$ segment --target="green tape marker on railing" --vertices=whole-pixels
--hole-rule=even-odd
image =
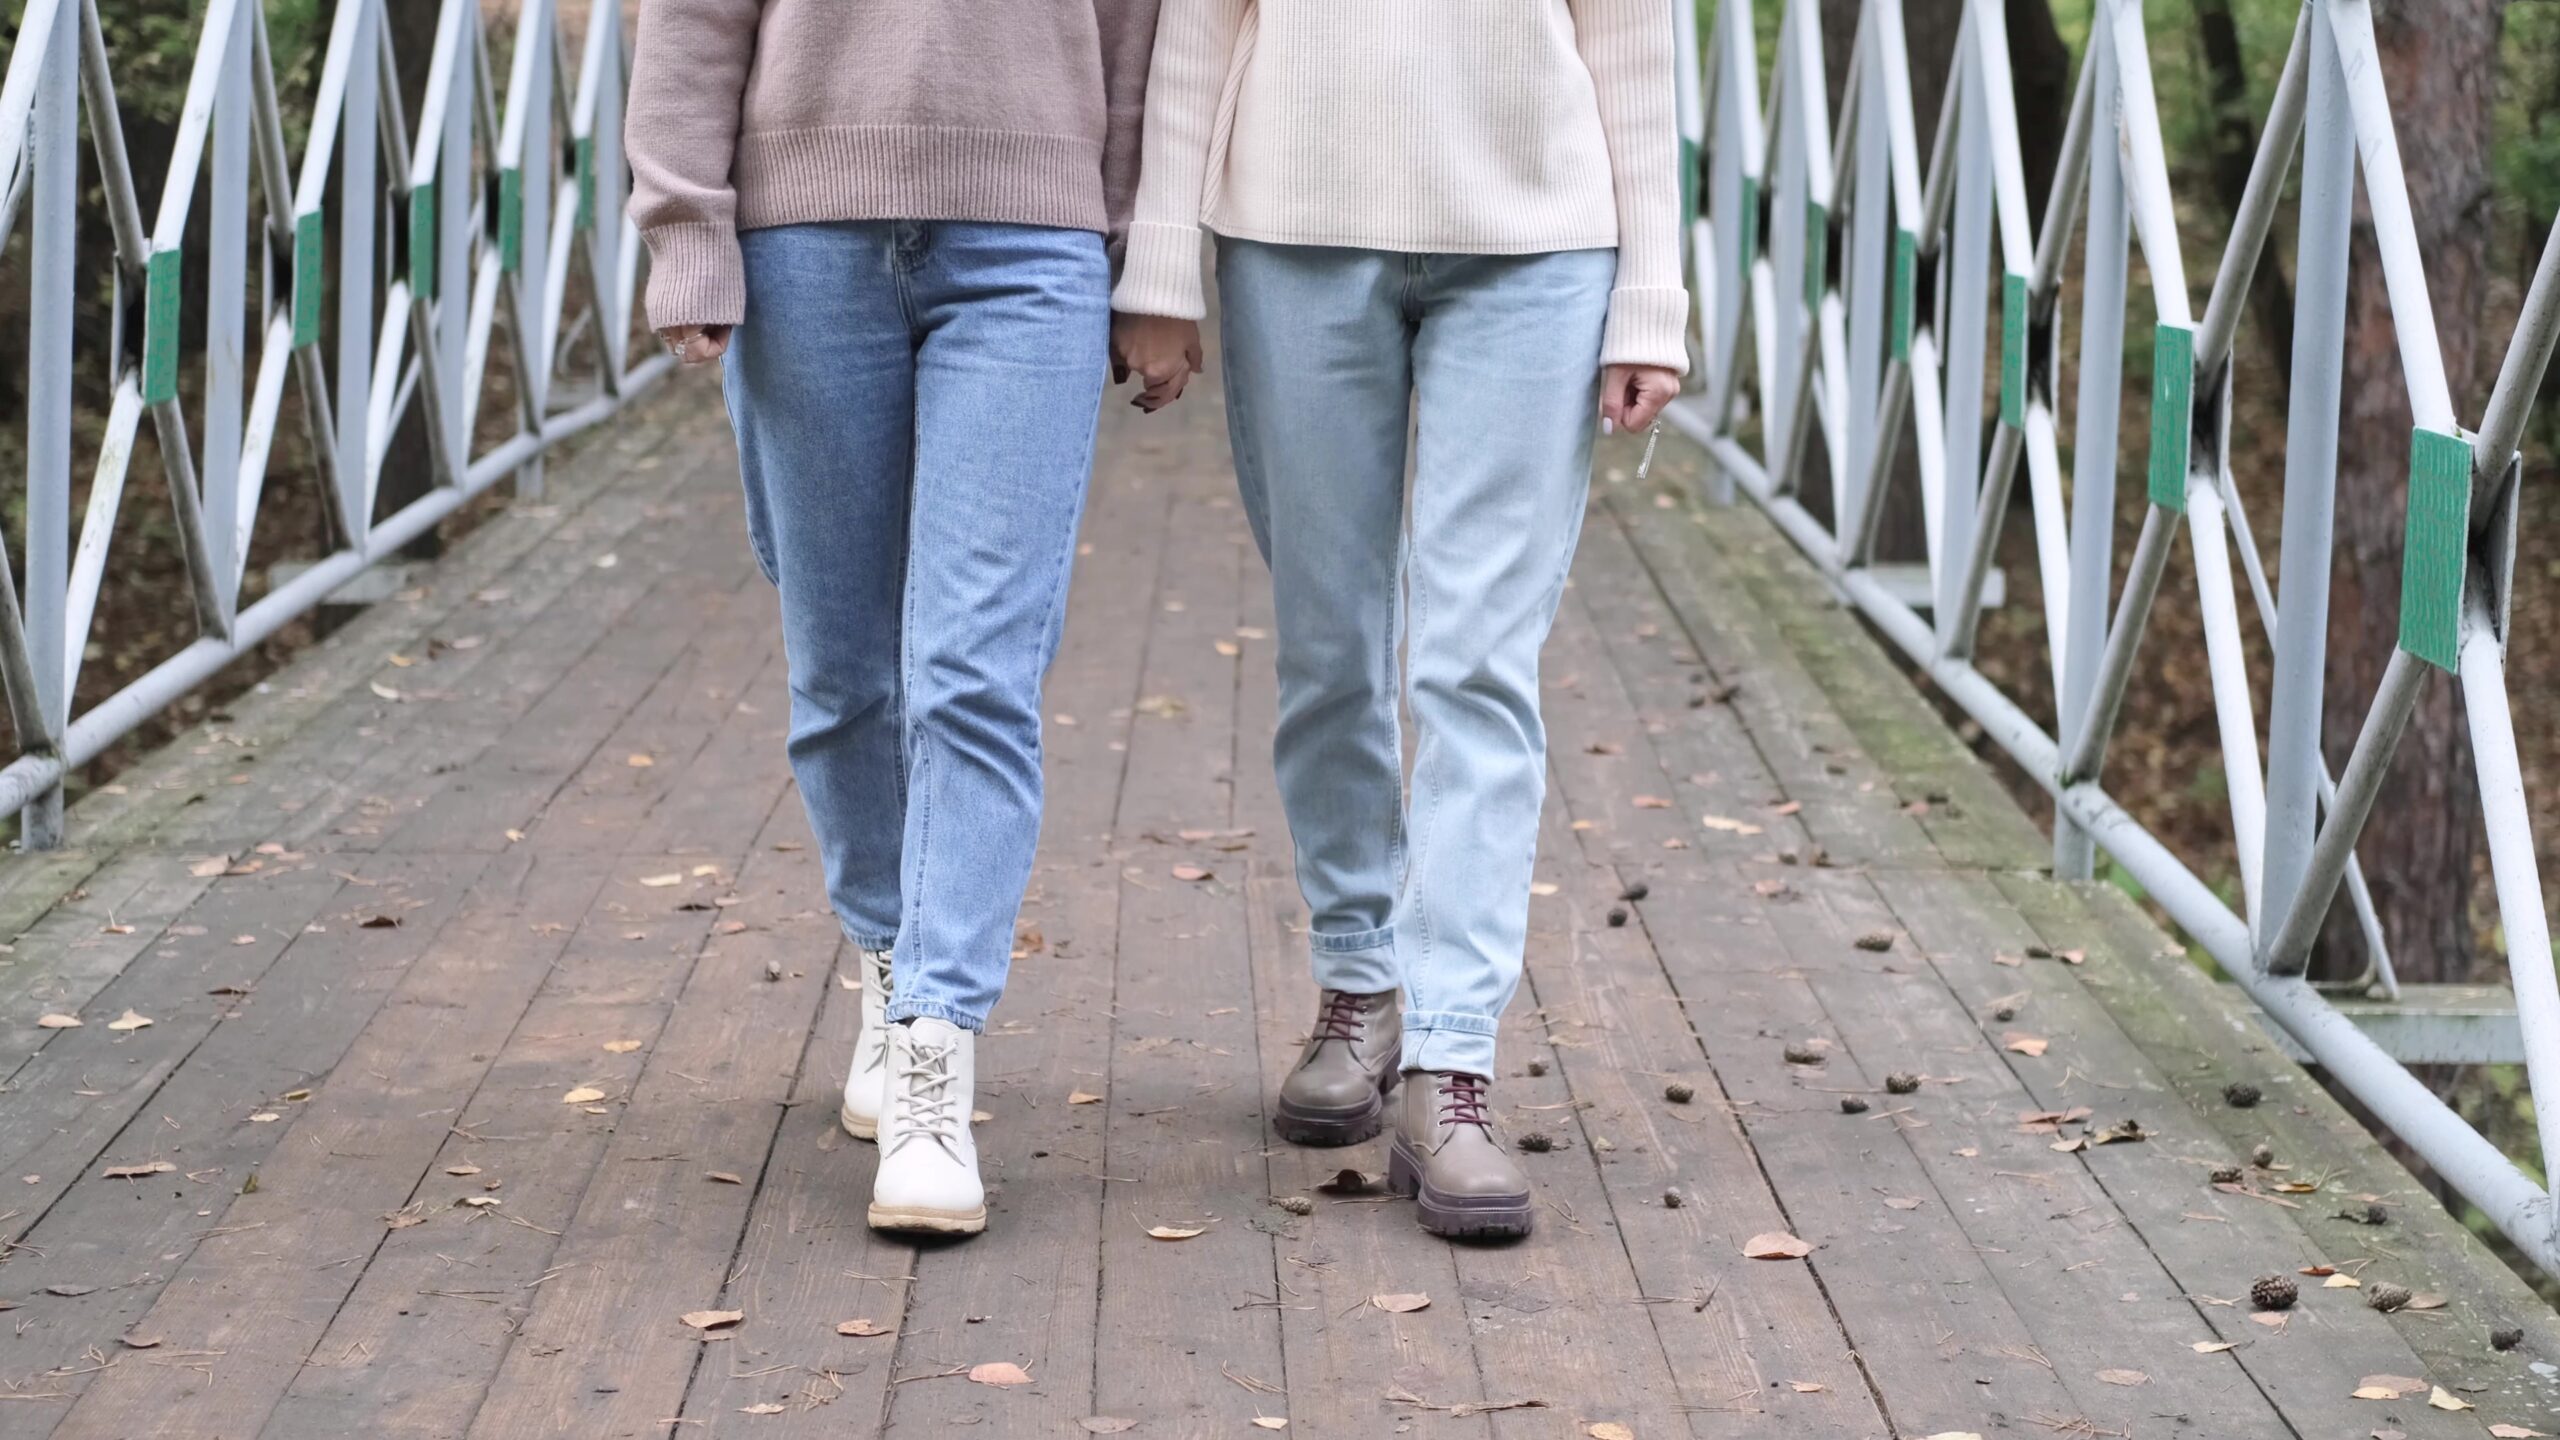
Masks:
[[[2402,583],[2400,648],[2449,672],[2458,669],[2460,619],[2467,550],[2473,450],[2467,437],[2417,427],[2412,432],[2407,522]]]
[[[292,261],[292,345],[297,349],[317,343],[320,338],[325,286],[325,259],[323,215],[315,209],[295,216]]]
[[[174,401],[177,397],[177,382],[182,275],[181,268],[182,252],[173,249],[153,252],[147,259],[144,352],[142,372],[142,397],[148,405]]]
[[[1915,234],[1907,230],[1896,230],[1894,238],[1891,265],[1890,359],[1908,361],[1914,326],[1916,302],[1917,243]]]
[[[522,176],[520,169],[510,167],[500,170],[499,249],[502,269],[511,273],[520,269],[522,245],[523,211]]]
[[[2004,272],[2002,286],[2000,400],[2000,420],[2013,428],[2023,429],[2026,376],[2027,285],[2026,276]]]
[[[1756,261],[1759,224],[1759,191],[1757,182],[1746,174],[1740,180],[1740,221],[1739,272],[1748,287],[1751,268]]]
[[[2148,471],[2148,494],[2152,503],[2172,512],[2186,511],[2186,487],[2193,427],[2194,333],[2190,327],[2164,323],[2156,326],[2152,378],[2151,441]]]
[[[1819,308],[1827,277],[1828,216],[1826,207],[1817,201],[1807,200],[1806,212],[1804,294],[1808,308]]]
[[[409,199],[410,284],[414,297],[430,302],[436,298],[437,206],[436,185],[432,182],[414,187]]]
[[[592,229],[595,223],[596,185],[595,142],[591,137],[580,137],[574,143],[574,163],[577,191],[576,229],[584,230]]]
[[[1684,230],[1693,225],[1698,215],[1698,177],[1700,148],[1696,141],[1684,136],[1679,143],[1679,177],[1681,212]]]

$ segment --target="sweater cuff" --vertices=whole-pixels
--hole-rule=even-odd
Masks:
[[[1112,298],[1113,309],[1120,312],[1195,320],[1205,319],[1206,310],[1201,257],[1201,231],[1198,226],[1139,221],[1129,227],[1122,272]]]
[[[688,222],[657,227],[643,233],[652,260],[645,303],[653,330],[688,325],[734,325],[744,321],[747,301],[742,254],[734,227],[712,222]]]
[[[1600,363],[1662,367],[1686,375],[1689,362],[1686,335],[1690,311],[1689,294],[1683,287],[1621,287],[1611,293]]]

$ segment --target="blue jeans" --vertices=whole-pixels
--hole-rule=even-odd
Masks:
[[[738,439],[751,539],[761,568],[778,587],[792,694],[788,753],[822,856],[830,901],[849,939],[867,949],[894,949],[891,1020],[930,1015],[976,1032],[1001,994],[1037,838],[1042,800],[1040,684],[1056,647],[1090,465],[1106,359],[1109,277],[1099,234],[1026,226],[896,221],[796,225],[743,232],[748,308],[725,359],[726,394]]]
[[[1364,993],[1405,990],[1403,1068],[1493,1074],[1496,1025],[1520,979],[1546,759],[1537,667],[1576,545],[1587,495],[1603,327],[1616,264],[1613,250],[1582,250],[1518,256],[1415,254],[1221,240],[1217,256],[1229,416],[1244,507],[1273,576],[1279,699],[1274,764],[1310,912],[1312,965],[1319,986]],[[1398,713],[1400,644],[1416,738],[1409,795],[1404,781]],[[1406,525],[1408,423],[1415,440],[1410,525]]]

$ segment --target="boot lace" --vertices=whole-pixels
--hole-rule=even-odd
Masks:
[[[951,1085],[956,1077],[951,1061],[958,1045],[956,1041],[937,1046],[918,1044],[898,1078],[903,1082],[892,1087],[892,1098],[896,1107],[896,1139],[891,1153],[918,1137],[930,1137],[952,1151],[959,1141],[961,1119]]]
[[[1316,1026],[1311,1038],[1318,1043],[1329,1040],[1358,1041],[1364,1036],[1366,1015],[1361,1003],[1363,997],[1348,992],[1327,990],[1323,993]]]
[[[860,952],[862,980],[865,987],[877,986],[881,1003],[885,1005],[892,995],[891,969],[887,952]],[[877,1072],[886,1066],[888,1050],[888,1029],[883,1026],[863,1032],[858,1068],[864,1072]]]
[[[1449,1126],[1474,1125],[1490,1137],[1491,1122],[1486,1110],[1489,1082],[1483,1077],[1460,1073],[1449,1073],[1442,1078],[1440,1092],[1442,1121]]]

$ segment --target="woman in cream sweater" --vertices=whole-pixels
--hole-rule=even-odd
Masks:
[[[1203,229],[1214,234],[1231,436],[1243,501],[1274,580],[1280,708],[1274,759],[1307,906],[1318,1009],[1307,1045],[1276,1099],[1276,1127],[1300,1144],[1349,1144],[1377,1134],[1402,1083],[1389,1171],[1431,1232],[1468,1237],[1526,1234],[1532,1198],[1493,1121],[1494,1034],[1519,981],[1545,769],[1537,664],[1578,539],[1596,426],[1649,427],[1686,371],[1670,0],[1163,0],[1145,114],[1142,176],[1123,274],[1114,293],[1127,358],[1157,393],[1175,393],[1197,364]],[[1400,761],[1399,678],[1418,731],[1409,786]]]

